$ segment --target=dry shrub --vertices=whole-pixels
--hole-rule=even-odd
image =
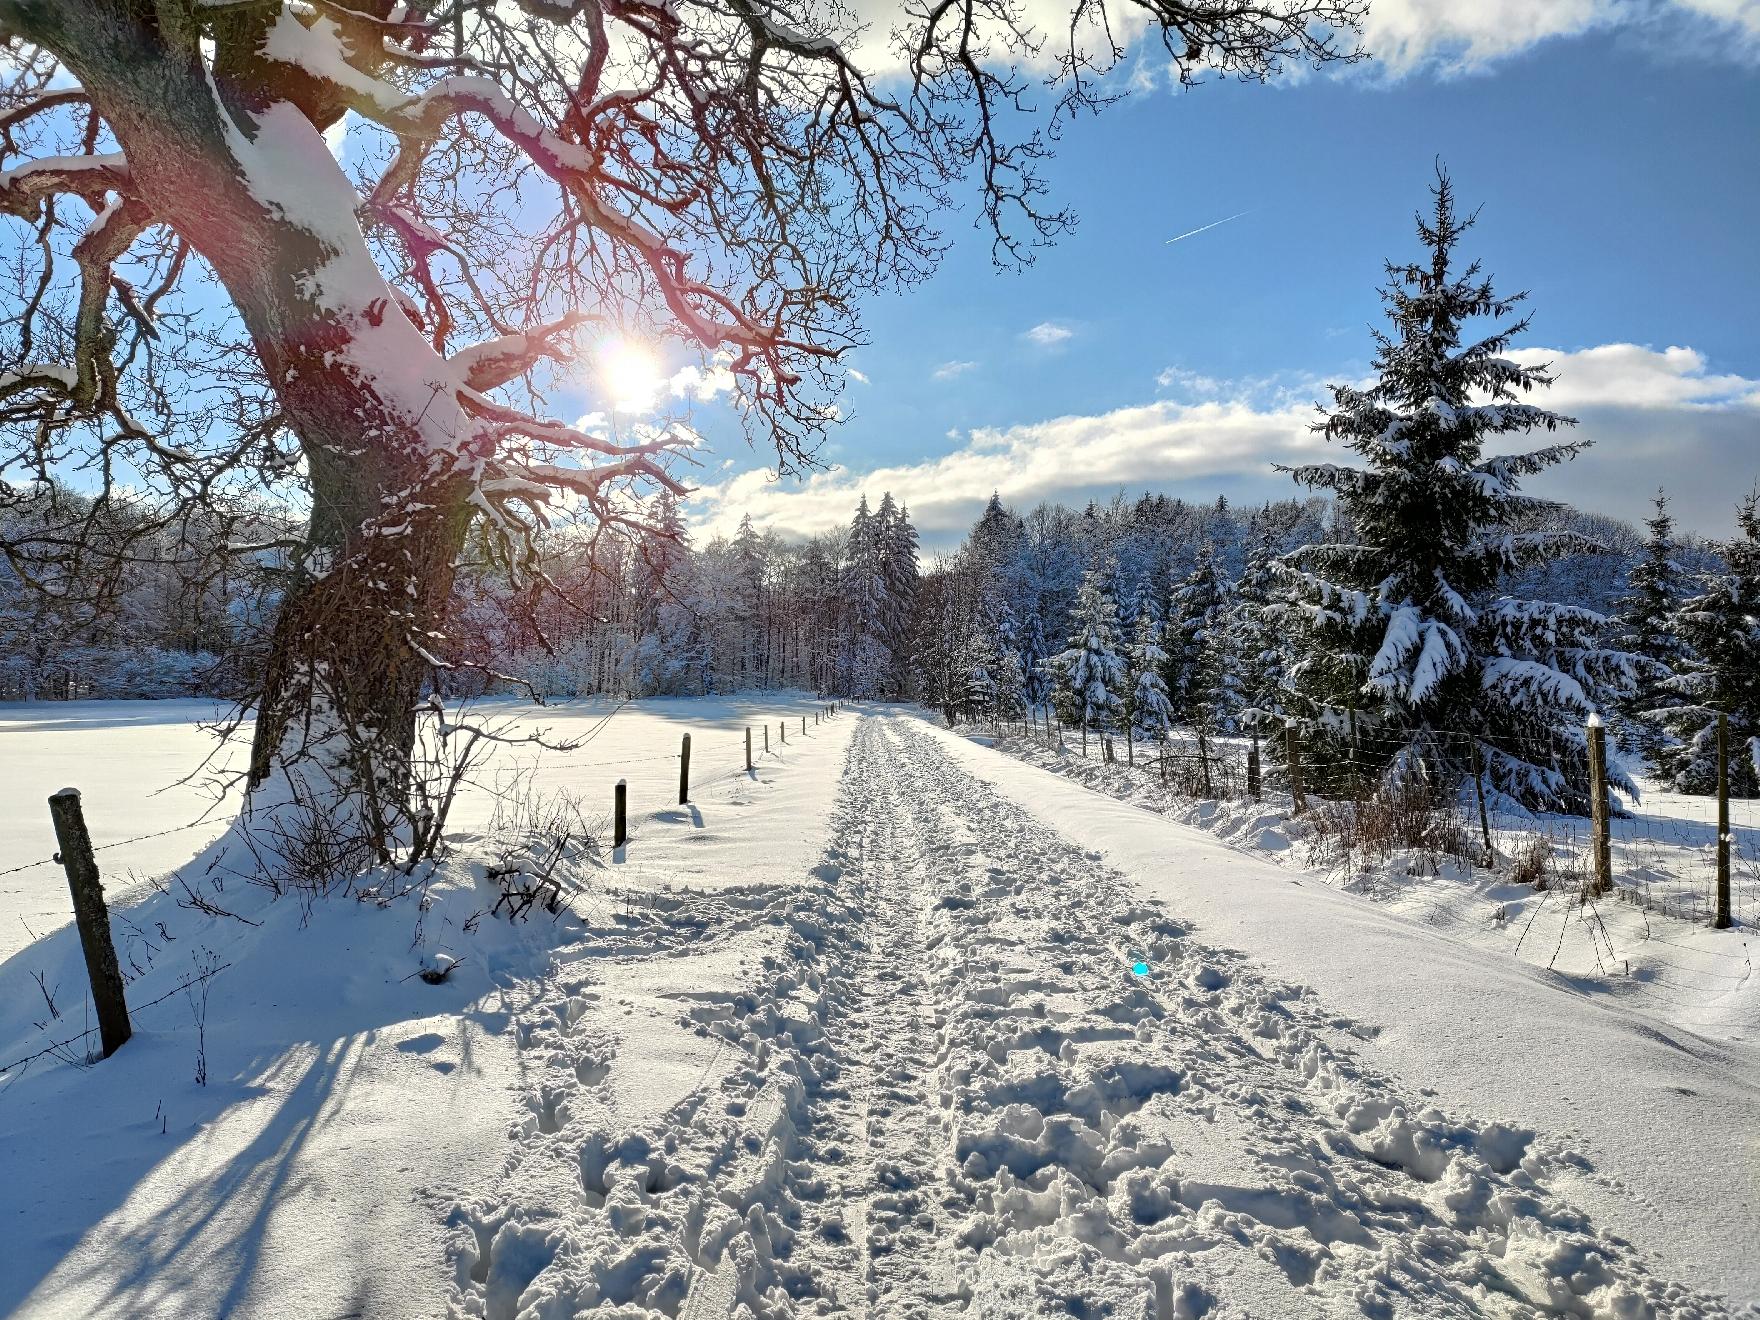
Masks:
[[[1425,782],[1407,781],[1385,787],[1359,802],[1323,802],[1306,816],[1310,827],[1309,850],[1311,860],[1322,865],[1389,860],[1397,851],[1418,851],[1436,859],[1445,856],[1470,865],[1475,857],[1474,841],[1452,798],[1440,797]]]
[[[496,860],[485,872],[500,890],[493,912],[505,909],[510,919],[525,917],[535,905],[553,916],[560,913],[567,900],[583,888],[578,878],[571,875],[599,851],[598,831],[588,818],[581,798],[565,789],[541,794],[522,775],[514,791],[499,793],[485,841]]]
[[[1552,850],[1550,840],[1544,836],[1536,834],[1525,837],[1513,850],[1510,857],[1511,879],[1517,883],[1532,884],[1537,890],[1547,889],[1552,868]]]

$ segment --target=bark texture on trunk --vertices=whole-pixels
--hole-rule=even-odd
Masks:
[[[266,377],[306,460],[312,506],[306,561],[283,598],[260,695],[250,775],[253,792],[298,760],[307,789],[327,780],[330,807],[366,823],[382,856],[405,800],[415,715],[471,514],[471,463],[488,452],[461,412],[449,364],[405,317],[373,261],[353,211],[358,200],[320,134],[343,110],[295,75],[260,64],[263,18],[242,6],[215,51],[211,78],[195,35],[167,29],[169,6],[27,7],[18,11],[77,76],[116,133],[139,196],[158,222],[172,226],[212,268],[248,331]]]

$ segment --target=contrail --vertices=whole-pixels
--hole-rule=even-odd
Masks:
[[[1250,213],[1254,208],[1250,208],[1186,232],[1164,241],[1168,244],[1172,244],[1214,228]]]

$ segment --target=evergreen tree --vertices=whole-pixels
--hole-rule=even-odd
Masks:
[[[981,591],[985,593],[1007,593],[1010,578],[1020,555],[1025,533],[1019,518],[1004,507],[997,492],[993,492],[982,515],[974,526],[968,539],[968,545]]]
[[[1231,604],[1218,611],[1202,636],[1188,694],[1186,717],[1201,735],[1234,733],[1238,727],[1240,713],[1244,706],[1239,663],[1238,612]]]
[[[990,717],[995,712],[997,693],[996,673],[999,663],[994,635],[980,622],[967,639],[964,662],[964,686],[962,694],[962,712],[967,721],[975,723]]]
[[[1388,776],[1449,783],[1469,764],[1470,739],[1476,739],[1493,786],[1526,805],[1580,811],[1587,807],[1586,721],[1599,702],[1630,683],[1636,661],[1601,644],[1608,620],[1588,609],[1498,595],[1499,580],[1532,562],[1580,548],[1583,538],[1561,533],[1513,533],[1510,523],[1531,502],[1519,494],[1519,479],[1575,456],[1583,443],[1560,444],[1522,454],[1486,457],[1487,438],[1569,426],[1571,420],[1517,398],[1553,380],[1545,367],[1522,365],[1506,355],[1526,316],[1463,344],[1462,323],[1476,317],[1506,318],[1523,297],[1498,297],[1475,263],[1457,274],[1452,265],[1455,246],[1474,220],[1457,218],[1452,185],[1439,167],[1432,216],[1416,220],[1425,262],[1388,266],[1383,296],[1393,332],[1376,334],[1375,382],[1365,389],[1333,386],[1334,406],[1316,428],[1361,456],[1363,466],[1313,465],[1295,470],[1297,481],[1334,494],[1352,540],[1308,547],[1283,561],[1304,599],[1312,654],[1296,670],[1310,739],[1332,742],[1366,727],[1374,736],[1372,768]]]
[[[1651,713],[1678,741],[1660,752],[1658,765],[1665,780],[1678,792],[1707,794],[1715,790],[1717,716],[1727,715],[1730,793],[1737,798],[1760,797],[1760,494],[1750,494],[1738,510],[1738,536],[1720,546],[1725,571],[1707,575],[1702,592],[1684,601],[1674,617],[1674,629],[1691,652],[1678,674],[1662,685],[1675,703]]]
[[[699,689],[707,652],[691,600],[697,593],[690,544],[676,497],[664,489],[654,501],[647,529],[638,542],[634,573],[637,634],[634,659],[636,691],[643,693],[678,695]]]
[[[733,631],[737,653],[730,658],[736,687],[760,684],[764,677],[763,639],[758,624],[763,617],[764,556],[761,541],[752,525],[750,514],[745,514],[742,519],[731,547],[731,566],[735,576],[733,590],[738,612]]]
[[[847,625],[843,648],[842,688],[850,696],[859,699],[877,699],[887,692],[892,669],[892,653],[885,634],[889,609],[883,550],[883,526],[870,510],[863,494],[847,535],[840,585]]]
[[[1044,707],[1051,699],[1054,683],[1047,667],[1052,655],[1046,640],[1043,620],[1039,613],[1033,612],[1028,617],[1020,653],[1023,676],[1023,694],[1028,707]]]
[[[884,494],[877,516],[877,534],[881,581],[885,592],[885,602],[879,613],[879,633],[893,659],[889,696],[902,697],[909,688],[911,653],[909,642],[920,579],[917,548],[918,536],[905,507],[895,507],[889,491]]]
[[[1667,498],[1660,490],[1654,500],[1654,514],[1644,522],[1648,533],[1641,552],[1628,573],[1627,592],[1619,605],[1617,645],[1649,662],[1631,695],[1621,705],[1621,730],[1632,747],[1654,761],[1663,748],[1666,736],[1658,723],[1644,718],[1649,712],[1678,703],[1662,686],[1686,658],[1686,648],[1674,629],[1675,617],[1681,602],[1681,570],[1675,559],[1674,520],[1667,510]]]
[[[994,638],[993,699],[993,712],[1000,720],[1016,720],[1022,717],[1026,709],[1025,673],[1018,642],[1015,616],[1005,599],[996,603],[993,613],[992,634]]]
[[[1160,644],[1163,628],[1150,597],[1137,619],[1128,658],[1126,703],[1129,727],[1156,739],[1164,738],[1171,727],[1173,712],[1162,675],[1169,657]]]
[[[1105,731],[1113,728],[1121,713],[1126,667],[1119,651],[1116,604],[1104,588],[1104,582],[1114,574],[1115,565],[1105,564],[1084,574],[1072,618],[1073,628],[1068,648],[1056,658],[1060,709],[1066,721],[1080,723],[1085,737],[1090,727]]]
[[[1220,703],[1220,694],[1231,668],[1225,649],[1230,588],[1214,542],[1207,537],[1201,542],[1194,568],[1173,593],[1170,604],[1166,647],[1165,687],[1175,718],[1188,723],[1210,715]]]
[[[1242,575],[1235,588],[1235,618],[1233,627],[1239,673],[1242,724],[1255,729],[1280,728],[1283,712],[1282,686],[1288,659],[1281,609],[1283,602],[1275,567],[1276,551],[1273,529],[1268,519],[1254,518],[1251,530],[1251,541]]]

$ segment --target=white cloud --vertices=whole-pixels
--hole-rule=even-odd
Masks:
[[[1508,356],[1525,364],[1551,363],[1558,382],[1543,395],[1546,406],[1567,412],[1577,407],[1617,407],[1637,409],[1680,407],[1721,409],[1746,403],[1750,407],[1760,407],[1760,384],[1737,374],[1710,374],[1703,354],[1689,347],[1673,346],[1660,350],[1628,343],[1614,343],[1566,353],[1540,349],[1513,350]]]
[[[1760,0],[1374,0],[1365,25],[1364,43],[1381,69],[1397,77],[1430,67],[1446,73],[1474,72],[1548,40],[1581,35],[1598,29],[1647,27],[1647,41],[1694,40],[1682,27],[1683,17],[1710,20],[1724,29],[1724,54],[1753,54],[1760,49]]]
[[[1048,320],[1040,322],[1023,333],[1022,337],[1036,345],[1045,348],[1055,347],[1070,339],[1076,332],[1066,324]]]
[[[1760,0],[1676,0],[1682,7],[1734,28],[1750,37],[1760,38]]]
[[[1362,44],[1376,58],[1353,75],[1403,77],[1425,69],[1454,75],[1480,70],[1549,40],[1566,39],[1600,29],[1644,27],[1646,44],[1683,44],[1701,52],[1746,58],[1760,57],[1760,0],[1371,0]],[[1127,62],[1117,85],[1139,92],[1178,87],[1155,40],[1143,40],[1151,27],[1148,6],[1122,5],[1105,10],[1107,30],[1100,28],[1096,6],[1078,40],[1089,51],[1103,51],[1111,40],[1144,57]],[[904,17],[896,0],[850,0],[849,11],[867,30],[849,46],[860,65],[881,79],[904,73],[903,57],[891,34]],[[1069,40],[1070,7],[1061,0],[1022,0],[1017,7],[1037,41],[1023,64],[1035,76],[1055,73],[1057,57]],[[1284,69],[1283,78],[1293,82],[1312,75],[1298,64]],[[979,28],[994,32],[994,23],[981,20]]]
[[[725,361],[718,359],[711,362],[707,370],[695,365],[687,365],[672,375],[668,383],[668,390],[673,397],[689,399],[699,402],[709,402],[722,394],[732,392],[736,385],[736,378]]]
[[[1066,416],[1020,426],[950,432],[948,452],[921,462],[880,467],[864,472],[821,472],[801,482],[775,482],[764,470],[745,471],[692,496],[693,521],[704,533],[729,532],[748,511],[756,524],[795,537],[843,527],[860,493],[888,490],[908,506],[928,545],[949,545],[967,530],[993,489],[1016,508],[1047,500],[1077,501],[1118,491],[1165,490],[1207,500],[1225,485],[1232,499],[1277,499],[1301,493],[1273,464],[1294,464],[1336,451],[1311,431],[1318,388],[1177,375],[1173,384],[1201,383],[1210,397],[1160,400],[1089,416]],[[1534,481],[1533,492],[1631,519],[1643,516],[1649,496],[1659,485],[1668,488],[1683,526],[1709,534],[1727,534],[1736,500],[1760,479],[1760,379],[1709,372],[1704,356],[1693,349],[1610,344],[1577,351],[1523,350],[1522,358],[1550,361],[1561,379],[1538,400],[1582,419],[1574,436],[1597,442],[1577,460]]]
[[[1553,37],[1576,35],[1617,21],[1632,5],[1617,0],[1477,0],[1375,0],[1365,26],[1364,43],[1381,66],[1397,76],[1431,63],[1453,72],[1475,69]]]
[[[863,372],[851,366],[847,371],[848,376],[853,380],[864,385],[870,383],[870,378]]]
[[[943,381],[953,379],[976,368],[978,364],[974,361],[960,360],[950,360],[939,365],[930,373],[933,379]]]
[[[698,525],[708,532],[724,532],[749,511],[755,523],[789,535],[813,534],[843,526],[860,493],[888,490],[910,507],[915,523],[931,543],[954,540],[976,518],[993,488],[1014,505],[1029,506],[1044,499],[1071,498],[1078,492],[1158,486],[1263,467],[1266,462],[1300,460],[1317,452],[1318,443],[1306,430],[1307,418],[1288,413],[1262,413],[1244,404],[1180,404],[1163,401],[1092,416],[1070,416],[1019,427],[975,429],[944,455],[919,463],[876,468],[864,473],[817,473],[803,482],[776,483],[763,470],[744,472],[725,484],[700,490],[692,499]]]

